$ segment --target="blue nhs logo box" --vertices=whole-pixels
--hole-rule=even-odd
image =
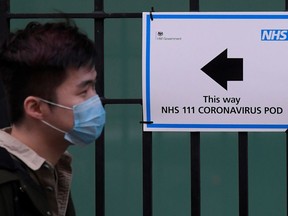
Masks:
[[[261,41],[288,41],[288,29],[262,29],[261,32]]]

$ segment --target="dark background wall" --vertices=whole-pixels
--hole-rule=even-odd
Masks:
[[[107,121],[105,132],[105,208],[106,216],[142,216],[142,139],[141,135],[142,127],[140,123],[142,116],[142,109],[140,105],[106,105]],[[153,216],[186,216],[191,215],[190,155],[189,133],[167,133],[161,132],[153,134]],[[238,156],[237,133],[201,133],[201,216],[230,216],[239,214],[238,169]],[[249,212],[251,216],[286,216],[286,150],[284,133],[249,133]],[[105,66],[105,98],[141,98],[141,31],[142,26],[141,19],[105,19]],[[74,156],[74,165],[73,194],[77,209],[78,215],[95,216],[95,145],[85,148],[69,148]],[[11,0],[11,13],[78,12],[93,12],[93,0],[52,0],[48,1],[40,0]],[[124,0],[120,1],[112,0],[104,0],[105,12],[140,12],[149,11],[152,5],[157,12],[189,11],[189,0],[170,1],[164,0]],[[285,7],[284,0],[200,0],[200,11],[283,11]],[[93,38],[94,27],[93,20],[87,19],[75,19],[76,23]],[[16,19],[11,21],[11,30],[24,27],[31,19]],[[5,116],[1,109],[0,116],[0,126],[4,126]],[[0,90],[0,104],[4,99]]]

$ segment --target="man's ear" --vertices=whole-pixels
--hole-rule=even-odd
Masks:
[[[37,97],[33,96],[28,96],[24,101],[23,107],[24,105],[24,111],[27,116],[37,119],[41,120],[42,118],[43,120],[43,104],[41,100]]]

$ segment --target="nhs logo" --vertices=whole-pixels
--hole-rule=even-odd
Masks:
[[[288,29],[262,29],[261,32],[261,41],[288,41]]]

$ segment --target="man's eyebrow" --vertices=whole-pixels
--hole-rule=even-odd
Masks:
[[[83,81],[78,84],[77,85],[78,88],[84,88],[91,85],[95,85],[96,81],[96,79],[94,80],[87,80]]]

